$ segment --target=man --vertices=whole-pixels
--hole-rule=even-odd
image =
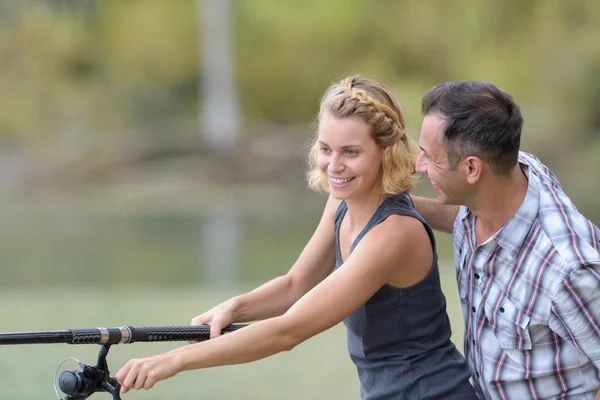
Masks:
[[[535,157],[519,150],[523,120],[519,108],[508,94],[487,82],[450,82],[433,87],[423,98],[422,107],[424,118],[419,143],[422,151],[417,160],[416,169],[429,177],[438,195],[437,200],[413,196],[418,211],[436,229],[452,234],[459,292],[465,320],[465,355],[470,366],[476,391],[482,399],[600,399],[600,230],[578,212],[563,191],[555,175]]]

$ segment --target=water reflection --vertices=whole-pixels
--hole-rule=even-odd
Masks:
[[[230,286],[239,281],[237,271],[239,266],[240,236],[241,224],[239,215],[231,201],[224,201],[217,209],[212,212],[203,225],[202,234],[202,250],[200,263],[204,265],[204,272],[202,279],[204,285],[212,286],[217,285],[221,286],[224,285]]]
[[[54,213],[41,213],[31,209],[21,213],[11,213],[0,216],[0,286],[34,287],[79,285],[85,287],[97,285],[124,286],[174,286],[189,285],[226,286],[234,284],[258,284],[287,271],[312,233],[318,217],[318,212],[308,215],[281,215],[276,212],[266,215],[249,215],[231,202],[225,202],[206,215],[179,212],[112,214],[77,211]]]
[[[320,216],[320,210],[271,210],[267,213],[253,214],[233,201],[225,201],[205,214],[178,212],[109,214],[79,210],[59,213],[25,212],[0,215],[0,286],[33,287],[78,285],[82,287],[105,285],[118,287],[179,286],[230,287],[234,285],[257,285],[287,272],[312,234]],[[442,235],[438,241],[441,260],[451,260],[452,252],[449,240]],[[448,268],[448,276],[453,277],[453,268]]]

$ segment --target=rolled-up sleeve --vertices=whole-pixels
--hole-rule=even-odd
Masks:
[[[580,267],[575,270],[565,279],[561,283],[553,299],[552,312],[549,323],[550,328],[567,341],[571,343],[594,364],[600,375],[600,264],[589,264]]]

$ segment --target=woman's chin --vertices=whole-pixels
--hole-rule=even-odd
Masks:
[[[347,200],[348,196],[339,193],[335,193],[331,192],[330,194],[334,199],[342,201],[343,200]]]
[[[350,193],[340,190],[332,189],[330,186],[330,196],[337,200],[346,200],[350,197]]]

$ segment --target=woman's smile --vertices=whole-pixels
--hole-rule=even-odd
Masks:
[[[329,181],[331,185],[337,188],[343,188],[349,185],[351,181],[353,181],[355,177],[347,178],[342,178],[329,176]]]

